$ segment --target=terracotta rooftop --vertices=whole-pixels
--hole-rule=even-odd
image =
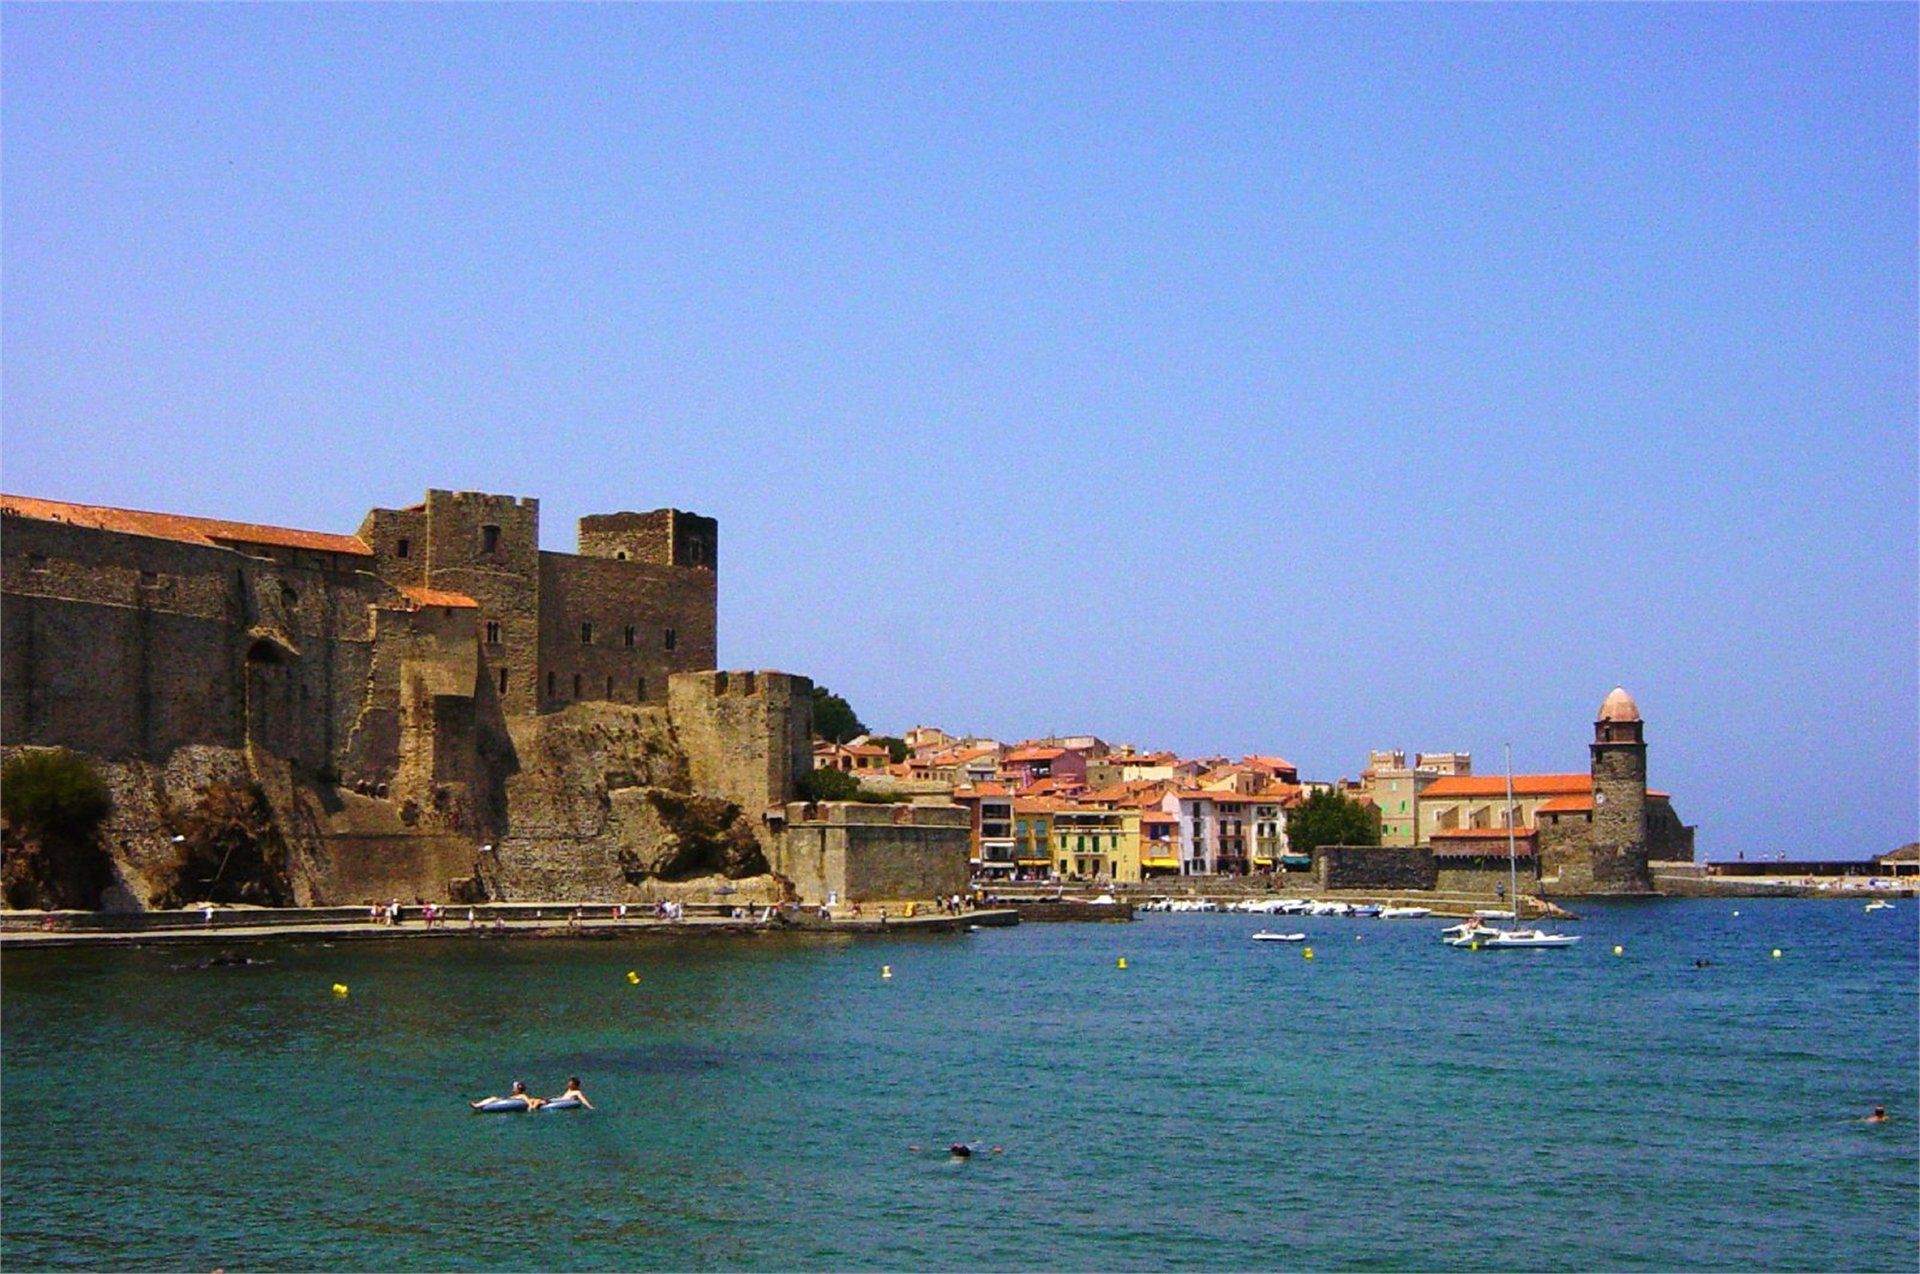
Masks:
[[[1559,813],[1590,812],[1595,808],[1591,795],[1569,795],[1555,797],[1539,805],[1537,813]]]
[[[1435,780],[1420,795],[1422,802],[1447,798],[1478,797],[1505,797],[1507,779],[1503,775],[1446,777]],[[1589,794],[1592,789],[1591,775],[1586,773],[1573,774],[1514,775],[1512,780],[1514,797],[1560,796]]]
[[[478,604],[475,599],[460,593],[429,589],[423,587],[401,586],[398,590],[411,601],[423,607],[478,608]]]
[[[1023,747],[1008,753],[1004,759],[1007,762],[1016,762],[1052,760],[1065,755],[1065,749],[1038,747]]]
[[[209,546],[260,545],[371,557],[372,549],[357,537],[170,514],[79,504],[0,494],[0,511],[30,519],[60,522],[114,532]]]

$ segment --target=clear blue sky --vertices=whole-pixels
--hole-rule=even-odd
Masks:
[[[1357,774],[1370,747],[1474,751],[1479,769],[1581,770],[1600,698],[1624,683],[1647,715],[1652,772],[1711,855],[1880,853],[1916,836],[1919,727],[1915,5],[1102,7],[8,6],[3,12],[4,486],[18,493],[340,531],[436,486],[540,496],[546,547],[570,550],[580,514],[675,505],[722,520],[722,663],[803,671],[846,695],[875,728],[929,723],[1009,737],[1072,730],[1191,753],[1280,752],[1318,778]]]

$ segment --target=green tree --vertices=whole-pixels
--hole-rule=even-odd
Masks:
[[[801,798],[810,801],[861,801],[868,797],[860,782],[853,774],[833,768],[816,768],[803,776],[798,785]]]
[[[4,818],[4,893],[9,906],[98,908],[101,895],[112,882],[112,865],[98,838],[99,827],[113,807],[109,790],[87,758],[60,748],[18,752],[0,768],[0,818]]]
[[[1349,799],[1332,788],[1315,791],[1287,813],[1287,830],[1290,853],[1305,854],[1325,845],[1376,845],[1380,844],[1381,828],[1379,812],[1372,805]]]
[[[814,724],[813,729],[814,736],[836,743],[844,743],[867,732],[867,728],[845,699],[816,683],[812,691]]]
[[[905,740],[894,736],[871,736],[868,741],[875,745],[887,747],[890,762],[896,764],[905,761],[910,751]]]

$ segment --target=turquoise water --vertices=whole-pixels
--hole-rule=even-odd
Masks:
[[[1033,925],[950,938],[495,942],[235,946],[270,965],[192,968],[210,949],[7,953],[0,1058],[0,1260],[6,1267],[987,1269],[1805,1268],[1912,1269],[1920,1262],[1916,928],[1920,905],[1865,916],[1857,903],[1752,900],[1589,905],[1571,952],[1468,953],[1442,949],[1432,923],[1280,919],[1313,935],[1314,954],[1247,938],[1276,919],[1222,915],[1150,915],[1130,925]],[[550,1093],[579,1073],[597,1111],[476,1118],[463,1104],[521,1079]],[[943,1148],[959,1139],[982,1146],[972,1161],[951,1163]],[[1858,1122],[1877,1103],[1893,1122]]]

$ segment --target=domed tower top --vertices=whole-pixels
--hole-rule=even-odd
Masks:
[[[1600,707],[1595,726],[1595,744],[1629,743],[1644,744],[1643,720],[1633,699],[1623,688],[1617,687],[1608,694]]]
[[[1621,687],[1616,686],[1605,698],[1599,710],[1598,720],[1606,722],[1638,722],[1642,719],[1634,699]]]

